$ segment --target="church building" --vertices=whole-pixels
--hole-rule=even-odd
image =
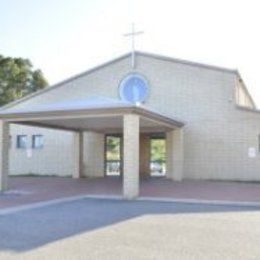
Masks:
[[[115,169],[122,181],[124,198],[131,199],[138,196],[140,178],[150,178],[157,166],[159,174],[174,181],[180,181],[184,179],[260,181],[260,115],[238,71],[219,67],[201,64],[143,52],[136,51],[124,55],[59,83],[4,106],[0,111],[0,190],[8,189],[8,175],[34,174],[68,176],[76,178],[87,177],[106,177],[111,173],[110,166]],[[151,140],[162,140],[165,144],[165,161],[157,165],[151,158]],[[108,159],[107,153],[109,138],[113,138],[118,141],[118,159]]]

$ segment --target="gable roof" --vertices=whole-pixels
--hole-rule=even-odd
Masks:
[[[27,100],[44,93],[50,91],[76,79],[94,72],[97,70],[110,65],[121,60],[131,56],[131,52],[130,52],[116,58],[94,67],[86,71],[82,72],[62,81],[38,91],[28,95],[24,97],[9,103],[4,106],[0,107],[0,111],[7,109],[20,103]],[[198,67],[211,70],[220,71],[222,72],[235,74],[240,78],[241,78],[237,69],[229,69],[227,68],[210,65],[179,59],[161,55],[146,52],[140,51],[135,51],[136,54],[140,56],[147,57],[155,59],[177,63],[178,63],[190,66]],[[249,94],[248,90],[247,91]]]

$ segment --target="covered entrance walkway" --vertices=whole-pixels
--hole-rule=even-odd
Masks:
[[[65,130],[73,132],[74,140],[73,148],[74,160],[74,171],[72,174],[75,180],[84,176],[101,177],[104,172],[104,135],[111,133],[120,133],[123,137],[123,196],[127,199],[134,199],[140,194],[139,179],[140,172],[149,164],[146,152],[145,138],[140,138],[149,133],[165,133],[166,137],[166,176],[173,180],[181,180],[183,173],[183,136],[182,129],[183,123],[174,119],[151,110],[146,107],[122,101],[97,97],[84,100],[75,100],[40,106],[35,105],[29,109],[6,109],[0,113],[0,189],[5,191],[8,187],[8,170],[9,124],[12,123]]]

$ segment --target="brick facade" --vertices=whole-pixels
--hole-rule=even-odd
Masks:
[[[8,151],[9,147],[9,124],[6,123],[0,120],[0,191],[7,189],[8,183],[7,184],[8,180],[9,162],[9,155]]]
[[[124,118],[123,132],[124,144],[124,167],[123,190],[123,194],[126,199],[131,199],[137,197],[139,194],[139,137],[139,116],[135,115],[125,115]]]
[[[55,130],[44,128],[23,126],[21,125],[10,124],[10,134],[11,138],[10,142],[9,151],[10,155],[9,170],[9,175],[29,175],[27,174],[46,175],[71,176],[74,171],[74,138],[72,132]],[[39,134],[43,136],[43,148],[39,149],[32,149],[32,139],[34,134]],[[27,135],[27,145],[28,149],[17,149],[17,135]]]
[[[82,131],[78,132],[73,133],[73,143],[71,148],[73,152],[72,156],[73,164],[74,167],[73,168],[72,177],[76,179],[78,179],[82,177],[83,176],[84,166],[84,146],[83,148],[84,140],[84,135]]]
[[[166,159],[167,157],[166,164],[166,177],[173,180],[177,181],[181,181],[183,177],[184,158],[183,149],[183,129],[175,129],[172,131],[170,131],[166,133]]]
[[[193,64],[152,57],[148,55],[136,54],[136,71],[145,76],[150,83],[149,96],[145,104],[149,108],[167,115],[185,123],[183,131],[183,151],[184,161],[182,178],[187,179],[244,180],[251,181],[260,180],[260,155],[259,151],[260,113],[256,111],[237,108],[236,86],[238,79],[238,74],[233,71],[212,68],[205,66],[198,66]],[[52,89],[16,105],[16,109],[28,107],[35,104],[41,105],[71,98],[87,97],[98,95],[118,99],[118,86],[120,82],[131,70],[129,56],[127,56],[91,72],[83,74]],[[11,150],[11,173],[22,172],[35,172],[43,174],[49,173],[66,174],[73,172],[73,163],[70,148],[72,144],[72,137],[70,133],[47,131],[46,136],[51,139],[50,146],[41,151],[34,151],[32,159],[26,157],[24,151]],[[248,154],[249,148],[254,148],[256,153],[252,159]],[[57,149],[64,152],[57,153]]]
[[[104,153],[105,153],[104,149],[105,143],[104,145],[105,138],[104,134],[92,132],[84,132],[84,159],[83,163],[84,167],[83,174],[84,177],[104,177]]]

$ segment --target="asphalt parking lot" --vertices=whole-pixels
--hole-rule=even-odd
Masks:
[[[83,199],[72,202],[66,202],[55,205],[38,208],[0,216],[0,259],[256,259],[260,258],[260,208],[252,207],[217,206],[161,202],[111,200],[93,199]]]

